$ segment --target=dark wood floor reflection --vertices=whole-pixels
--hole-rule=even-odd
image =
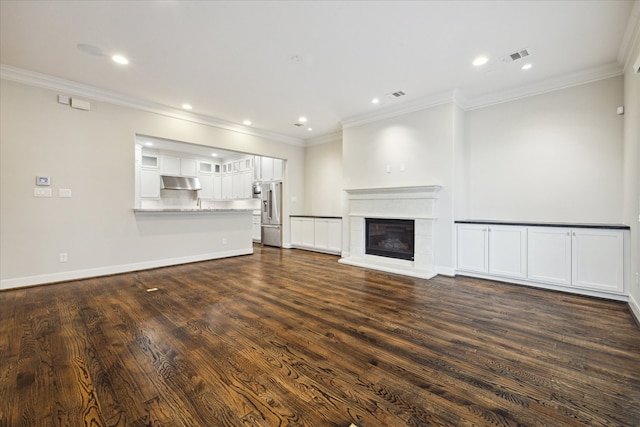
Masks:
[[[0,426],[348,426],[352,421],[361,427],[437,425],[562,426],[583,425],[640,426],[640,333],[625,304],[481,280],[439,277],[426,281],[341,265],[331,255],[257,247],[254,255],[46,286],[0,292]]]

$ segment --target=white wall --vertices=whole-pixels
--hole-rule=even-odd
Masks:
[[[630,305],[640,323],[640,285],[636,278],[640,273],[640,132],[640,74],[633,73],[632,66],[640,55],[640,34],[638,34],[631,57],[631,62],[625,71],[624,80],[624,105],[625,109],[624,122],[624,222],[631,226],[630,258]]]
[[[598,223],[622,223],[622,195],[623,117],[616,114],[616,108],[623,104],[623,77],[616,77],[467,112],[466,117],[466,130],[468,171],[468,216],[475,219],[551,221]]]
[[[343,188],[342,157],[342,139],[340,138],[318,145],[310,146],[305,149],[305,166],[304,170],[305,180],[305,214],[319,216],[342,216]]]
[[[455,137],[454,117],[460,112],[453,102],[431,108],[344,129],[343,134],[343,176],[345,189],[439,185],[443,187],[438,194],[436,232],[435,265],[438,272],[452,274],[454,265],[453,250],[453,228],[454,142]],[[349,233],[348,227],[343,224],[344,233]]]
[[[24,278],[64,278],[68,272],[84,272],[90,274],[111,269],[115,266],[144,265],[162,259],[191,259],[204,255],[232,253],[250,242],[250,215],[247,235],[237,223],[229,223],[228,244],[223,246],[220,239],[223,229],[212,219],[199,217],[183,227],[159,225],[164,219],[134,216],[134,143],[136,133],[286,159],[287,201],[294,195],[302,207],[304,203],[303,181],[304,149],[258,137],[97,101],[92,102],[91,111],[82,111],[56,103],[56,91],[0,80],[0,96],[0,277],[3,283],[15,283]],[[54,198],[33,198],[36,175],[51,176]],[[57,197],[58,188],[71,188],[73,197],[69,200]],[[68,263],[58,263],[59,252],[68,252]],[[288,215],[291,207],[285,203],[284,214]],[[288,226],[285,230],[285,243],[289,239]]]

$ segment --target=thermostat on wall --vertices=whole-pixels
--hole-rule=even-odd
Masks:
[[[46,176],[37,176],[36,179],[36,185],[41,186],[50,186],[50,177]]]

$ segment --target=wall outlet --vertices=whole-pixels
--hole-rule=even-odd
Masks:
[[[72,196],[71,189],[67,189],[61,188],[59,190],[59,197],[62,198],[71,198]]]
[[[59,261],[60,263],[64,263],[68,261],[68,254],[66,253],[60,253],[59,256]]]

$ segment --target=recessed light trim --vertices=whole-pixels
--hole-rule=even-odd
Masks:
[[[310,127],[306,130],[310,131],[313,131],[313,128]]]
[[[524,64],[521,68],[521,69],[526,71],[527,70],[531,69],[532,68],[532,64],[530,63],[526,63],[528,64]]]
[[[372,102],[370,103],[377,104],[380,102],[379,98],[374,98],[370,101]]]
[[[298,122],[301,123],[305,123],[309,120],[306,117],[302,116],[298,118]]]
[[[218,154],[216,153],[212,153],[211,156],[216,157],[218,157]]]
[[[481,56],[477,57],[473,60],[472,65],[476,66],[476,67],[484,65],[488,62],[488,58],[485,56]]]
[[[182,103],[182,108],[186,110],[192,110],[193,107],[189,104],[188,103],[184,103],[183,105]]]
[[[253,123],[250,120],[246,119],[243,122],[243,123],[245,126],[249,126]]]
[[[122,65],[126,65],[129,64],[129,60],[125,57],[121,55],[117,54],[112,56],[112,60],[117,63]]]

